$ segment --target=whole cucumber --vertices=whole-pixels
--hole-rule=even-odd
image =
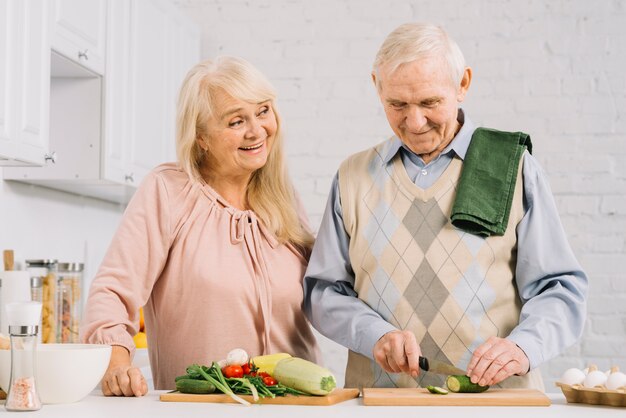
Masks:
[[[175,385],[177,390],[182,393],[201,394],[209,394],[215,392],[216,388],[213,384],[205,380],[193,379],[187,379],[184,378],[176,380]]]

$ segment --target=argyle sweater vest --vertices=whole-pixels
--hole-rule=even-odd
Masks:
[[[516,262],[516,227],[523,216],[523,194],[522,163],[519,167],[511,211],[505,235],[484,238],[461,231],[452,225],[449,218],[463,164],[459,158],[455,158],[437,181],[429,189],[422,189],[415,185],[408,176],[399,153],[386,165],[383,160],[391,143],[389,139],[375,147],[352,156],[341,165],[338,176],[345,229],[350,237],[349,254],[355,277],[355,289],[359,298],[396,328],[413,332],[425,357],[444,361],[465,370],[475,349],[491,336],[507,337],[518,323],[521,304],[514,278]],[[423,372],[415,379],[404,373],[387,373],[366,356],[350,351],[346,373],[346,387],[413,387],[444,384],[444,376]],[[537,368],[524,376],[512,376],[497,386],[544,389],[540,374]]]

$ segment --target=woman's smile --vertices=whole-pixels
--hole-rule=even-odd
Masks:
[[[265,140],[263,140],[263,141],[254,145],[246,146],[239,147],[239,150],[241,150],[251,154],[255,154],[261,151],[265,144]]]

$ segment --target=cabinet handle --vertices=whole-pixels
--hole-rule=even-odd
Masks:
[[[134,183],[134,173],[130,173],[125,175],[125,181],[127,182]]]
[[[78,52],[78,56],[79,60],[83,58],[86,60],[88,60],[89,59],[88,54],[88,49],[83,50],[85,51],[80,51]]]
[[[51,162],[54,164],[56,163],[56,158],[57,156],[55,151],[54,151],[50,153],[46,153],[44,156],[44,159],[46,163]]]

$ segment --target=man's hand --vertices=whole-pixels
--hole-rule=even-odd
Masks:
[[[132,367],[128,350],[120,346],[113,346],[109,365],[102,380],[102,391],[105,396],[134,396],[139,397],[144,395],[149,391],[144,377],[138,368]]]
[[[396,373],[404,372],[415,378],[419,375],[419,358],[421,351],[417,342],[415,336],[412,332],[406,330],[404,331],[392,331],[385,334],[378,340],[374,347],[373,352],[374,359],[385,371]]]
[[[482,386],[496,384],[513,375],[523,375],[527,373],[529,369],[529,362],[528,358],[522,349],[514,343],[506,339],[493,336],[475,350],[468,366],[467,373],[473,383],[477,383]]]

